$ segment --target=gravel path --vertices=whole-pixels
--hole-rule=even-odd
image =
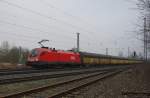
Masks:
[[[147,96],[142,94],[136,95],[130,95],[132,96],[126,95],[122,95],[123,92],[137,92],[144,93],[142,92],[150,93],[150,64],[145,64],[141,65],[133,66],[134,67],[130,69],[115,76],[105,80],[101,81],[98,82],[94,84],[79,90],[80,91],[75,91],[63,97],[63,98],[150,98],[150,96],[148,97]]]

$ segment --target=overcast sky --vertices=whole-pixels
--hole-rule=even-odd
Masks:
[[[132,9],[136,7],[134,3],[129,0],[0,0],[0,42],[7,40],[10,44],[25,47],[31,49],[40,46],[36,43],[43,39],[47,39],[51,41],[45,44],[51,47],[54,47],[58,49],[70,49],[76,46],[76,32],[80,32],[80,47],[82,51],[101,53],[105,54],[107,47],[110,55],[118,55],[119,51],[123,51],[124,55],[126,56],[128,52],[128,47],[130,47],[130,52],[135,50],[138,52],[142,52],[142,45],[140,41],[136,39],[136,35],[133,31],[137,29],[135,25],[139,20],[138,18],[139,14],[137,10]]]

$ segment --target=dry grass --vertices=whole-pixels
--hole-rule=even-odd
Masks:
[[[0,69],[13,69],[27,67],[24,65],[14,64],[10,63],[0,63]]]

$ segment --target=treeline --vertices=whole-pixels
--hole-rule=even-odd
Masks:
[[[8,63],[19,64],[17,63],[24,64],[26,62],[27,56],[29,52],[29,50],[21,47],[13,46],[9,46],[11,45],[7,42],[9,41],[5,41],[1,43],[0,48],[0,63]]]

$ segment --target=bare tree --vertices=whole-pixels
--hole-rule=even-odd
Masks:
[[[3,53],[9,52],[8,51],[10,47],[9,43],[7,42],[9,41],[3,41],[1,44],[0,51],[1,55]]]
[[[24,48],[13,46],[14,47],[10,47],[9,43],[6,41],[5,41],[1,43],[0,50],[0,63],[12,63],[17,64],[15,63],[20,63],[24,64],[26,62],[27,56],[29,52],[29,50]]]
[[[3,41],[0,46],[0,62],[4,61],[2,62],[8,62],[8,59],[7,59],[9,52],[9,46],[10,48],[8,41]]]

